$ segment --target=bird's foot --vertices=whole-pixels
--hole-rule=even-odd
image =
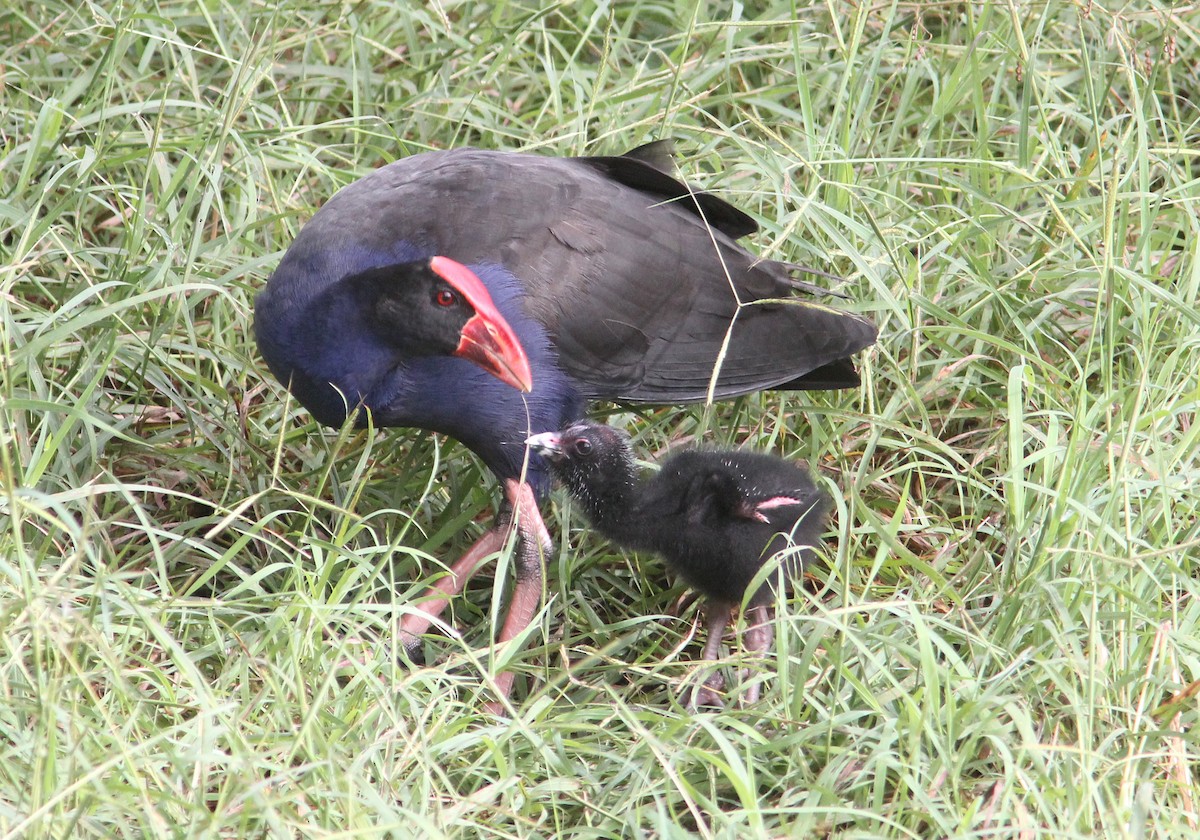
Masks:
[[[694,712],[701,708],[711,708],[722,709],[725,705],[724,693],[725,683],[724,678],[719,672],[715,672],[697,686],[687,688],[684,693],[685,700],[684,705],[689,712]]]

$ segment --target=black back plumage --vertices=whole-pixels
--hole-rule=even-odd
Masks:
[[[728,603],[738,603],[766,560],[791,543],[799,547],[783,564],[790,576],[798,572],[820,539],[830,502],[803,466],[768,455],[742,451],[692,451],[681,452],[666,460],[660,472],[647,481],[640,496],[640,507],[646,511],[647,520],[639,524],[656,534],[656,548],[691,586],[710,598]],[[752,600],[761,601],[769,590],[760,589]]]

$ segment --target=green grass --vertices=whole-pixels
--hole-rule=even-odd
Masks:
[[[3,837],[1023,837],[1194,837],[1198,820],[1196,680],[1200,680],[1200,380],[1200,69],[1200,16],[1184,3],[748,3],[641,2],[603,4],[91,2],[16,1],[0,12],[0,824]],[[838,499],[823,570],[784,610],[758,705],[689,716],[675,701],[699,654],[694,611],[668,616],[677,589],[656,562],[623,556],[586,532],[561,497],[547,515],[561,550],[548,571],[547,600],[522,651],[492,651],[492,610],[505,593],[482,580],[453,604],[452,627],[426,668],[399,663],[392,633],[413,599],[492,514],[495,484],[457,443],[414,433],[324,432],[270,379],[252,344],[252,300],[301,224],[338,188],[385,162],[422,150],[467,144],[559,154],[614,153],[663,135],[679,139],[684,173],[762,218],[761,252],[830,269],[881,330],[857,393],[760,395],[713,407],[613,413],[648,458],[688,436],[811,460]],[[480,713],[501,665],[519,673],[510,720]]]

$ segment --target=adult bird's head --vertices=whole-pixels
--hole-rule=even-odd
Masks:
[[[524,392],[532,391],[532,376],[528,359],[518,337],[498,310],[482,281],[467,267],[447,257],[436,256],[428,260],[371,268],[343,281],[354,293],[365,312],[367,322],[381,340],[408,356],[455,356],[469,360],[498,379]]]

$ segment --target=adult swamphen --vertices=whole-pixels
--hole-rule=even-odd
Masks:
[[[706,660],[715,659],[733,609],[741,604],[748,589],[766,562],[788,546],[798,546],[780,566],[791,577],[798,573],[820,539],[830,504],[828,496],[817,487],[806,466],[764,454],[741,451],[685,451],[669,456],[655,476],[639,484],[627,435],[609,426],[586,420],[567,425],[562,431],[532,435],[526,443],[550,463],[553,472],[579,502],[589,520],[605,536],[624,547],[661,554],[675,572],[706,598],[708,634],[703,655]],[[771,643],[772,587],[765,582],[748,597],[745,649],[763,652]],[[692,704],[719,705],[723,680],[716,674],[693,694]],[[746,694],[750,703],[758,698],[758,683],[752,683]]]
[[[734,241],[757,230],[755,222],[736,208],[673,178],[668,145],[660,140],[619,157],[558,158],[464,148],[419,154],[391,164],[343,188],[304,226],[255,303],[255,326],[261,352],[273,372],[322,423],[337,426],[359,406],[369,410],[376,425],[416,427],[445,433],[465,443],[504,482],[506,501],[496,522],[434,587],[421,612],[408,615],[401,626],[407,644],[413,644],[482,562],[500,549],[510,522],[517,526],[516,586],[498,640],[507,642],[528,625],[541,599],[542,560],[552,547],[536,502],[548,488],[547,464],[534,454],[523,469],[525,438],[582,416],[587,399],[669,404],[726,398],[766,389],[844,388],[859,383],[850,355],[874,342],[877,330],[867,320],[796,295],[814,288],[790,277],[796,266],[757,258]],[[392,311],[386,320],[347,287],[348,278],[439,255],[457,260],[477,275],[524,347],[533,375],[529,395],[462,359],[397,352],[396,339],[412,328],[404,312]],[[512,676],[500,675],[498,689],[507,693]]]

